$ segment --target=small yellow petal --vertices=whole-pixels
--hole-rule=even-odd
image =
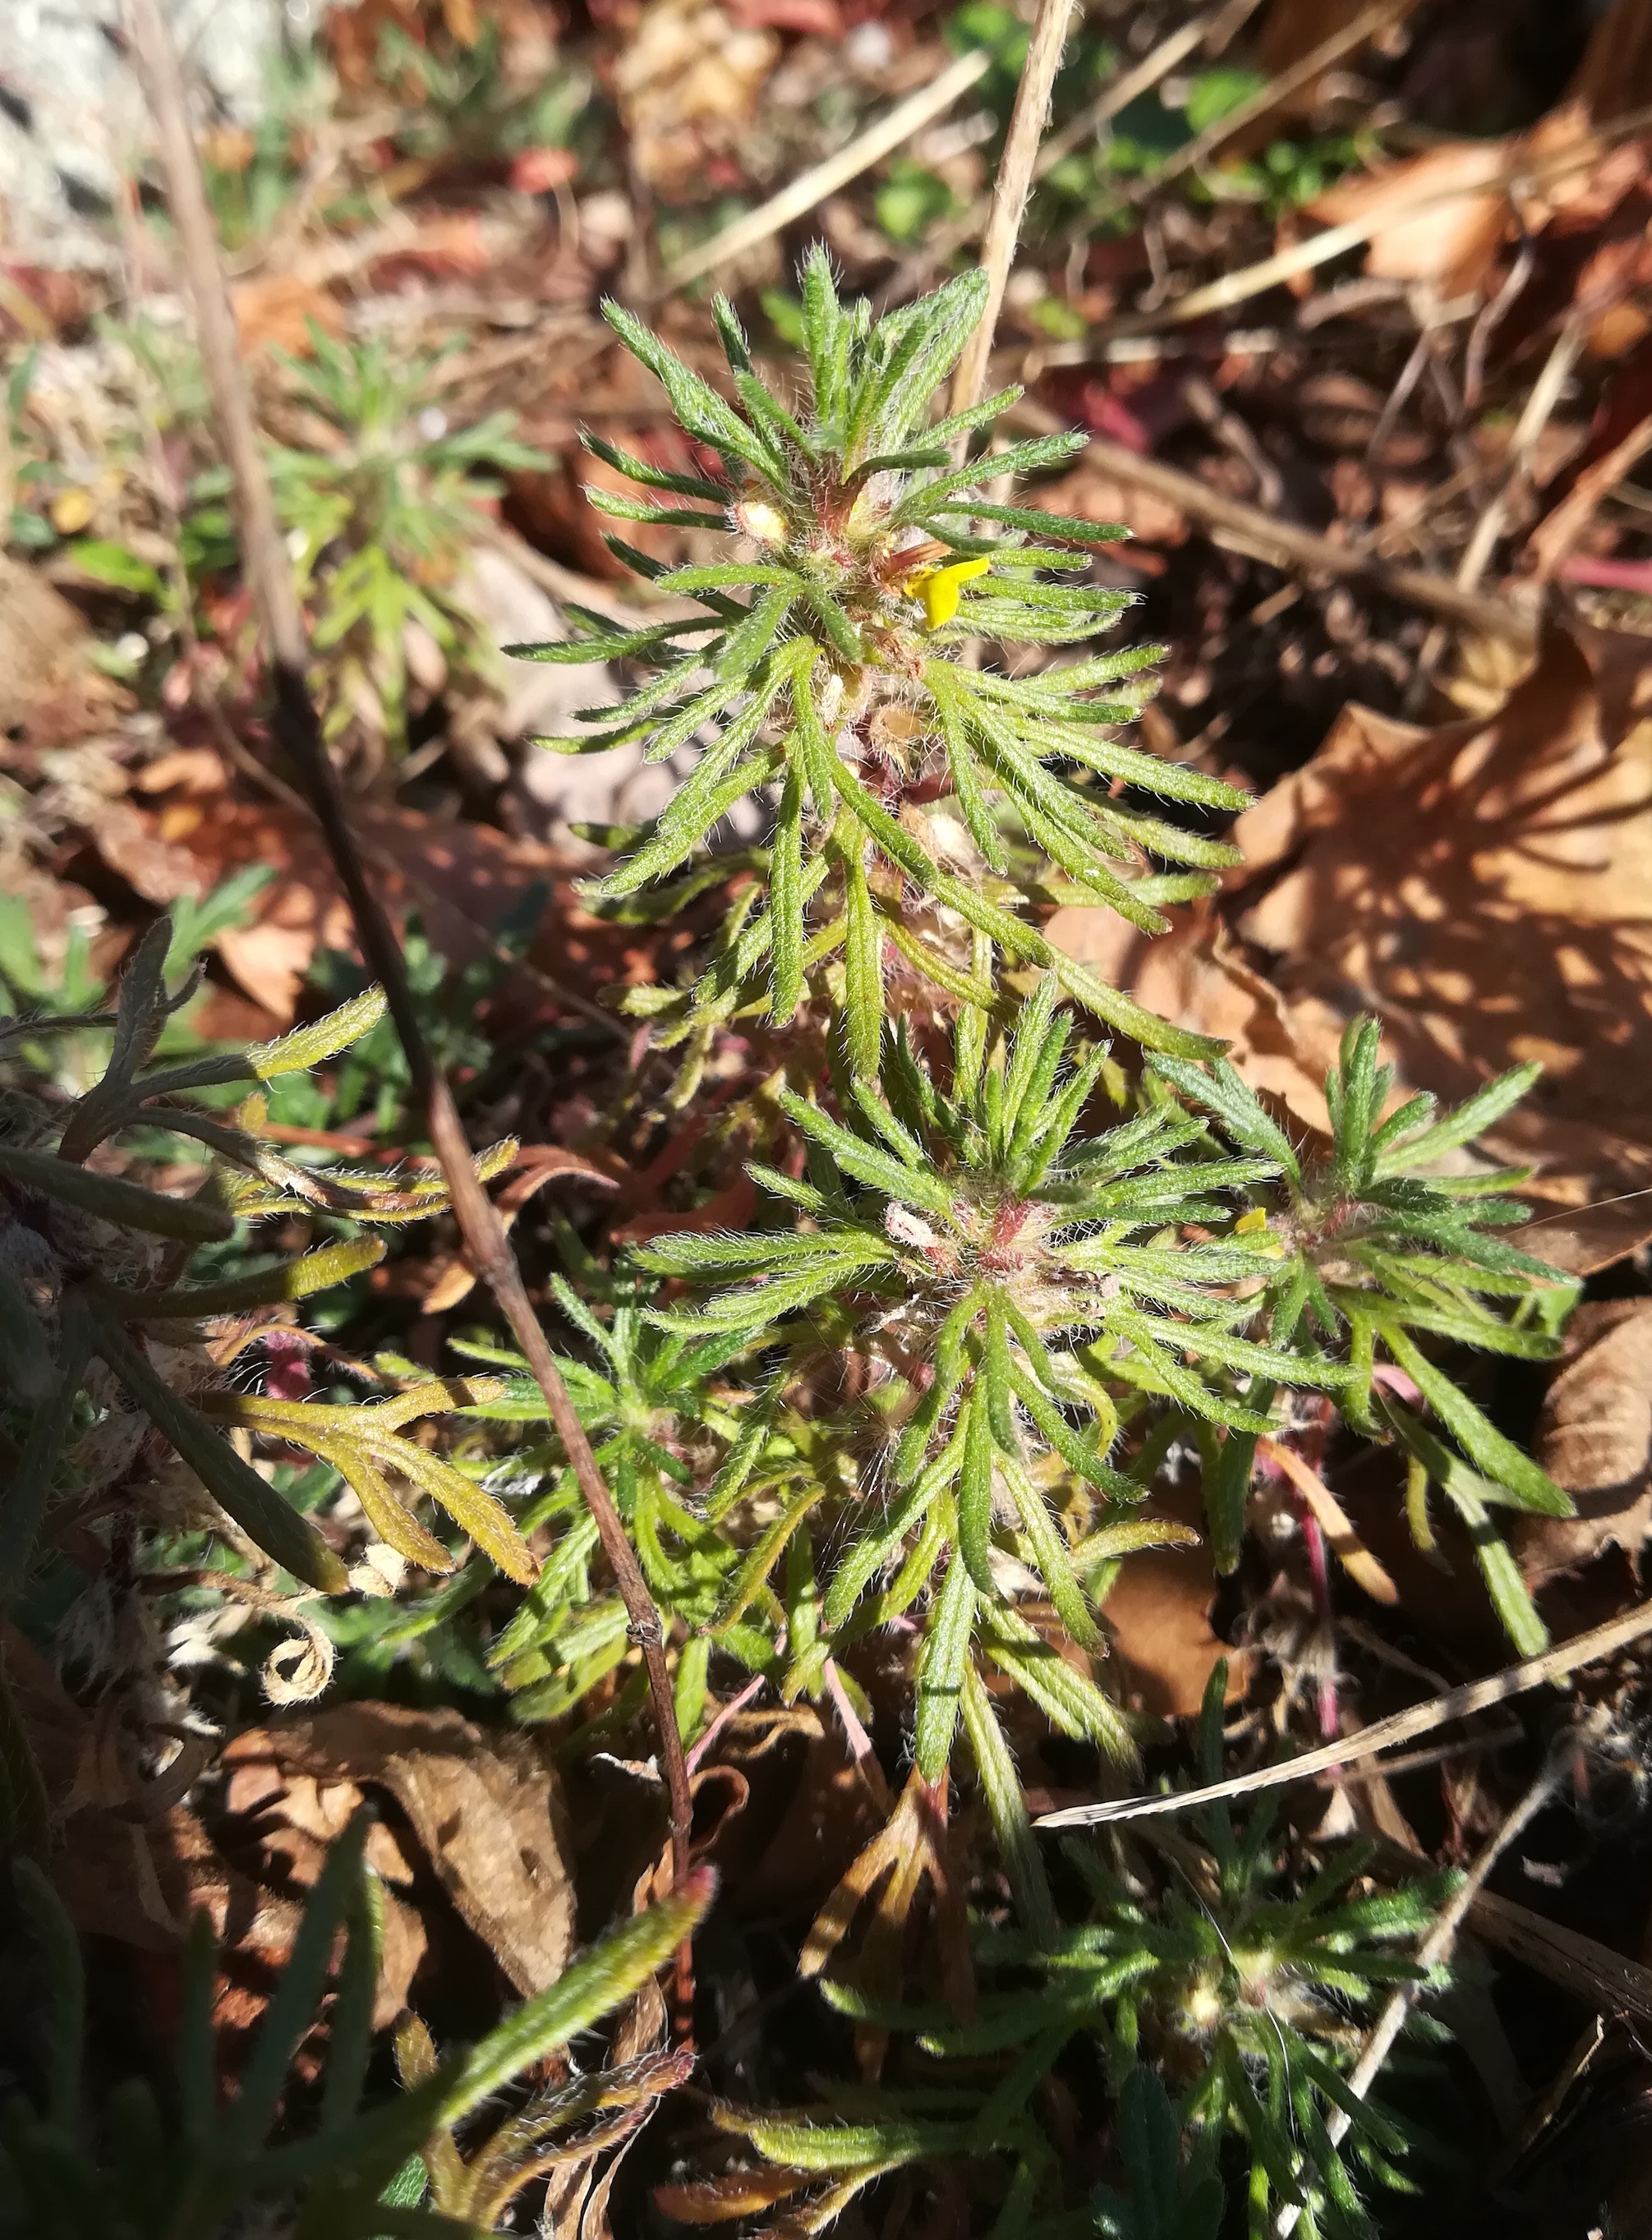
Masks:
[[[1265,1210],[1259,1207],[1253,1207],[1242,1215],[1235,1223],[1235,1234],[1249,1234],[1265,1229],[1267,1218]]]
[[[50,518],[54,528],[63,536],[75,535],[88,526],[93,517],[95,507],[91,493],[82,488],[75,487],[63,491],[53,502],[50,508]]]
[[[931,631],[954,618],[958,610],[963,583],[986,575],[990,564],[989,557],[981,557],[957,561],[944,566],[922,569],[906,579],[903,587],[908,594],[920,597],[924,604],[927,628]]]

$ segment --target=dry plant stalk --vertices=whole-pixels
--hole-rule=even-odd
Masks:
[[[659,1619],[636,1559],[530,1302],[499,1214],[473,1172],[468,1143],[445,1077],[436,1068],[417,1017],[397,939],[367,875],[306,685],[307,635],[272,502],[173,43],[157,0],[127,0],[137,70],[159,132],[162,164],[197,322],[202,358],[231,476],[243,557],[270,652],[276,735],[295,762],[349,900],[367,967],[383,984],[471,1265],[493,1295],[533,1371],[593,1519],[646,1668],[670,1808],[673,1866],[679,1884],[688,1877],[691,1801]],[[691,1983],[686,1942],[679,1952],[677,1990],[684,2016]]]
[[[985,309],[963,351],[954,379],[950,403],[954,415],[971,410],[985,395],[989,359],[1010,268],[1034,178],[1037,156],[1071,14],[1072,0],[1041,0],[1018,86],[1004,150],[995,187],[982,257],[982,268],[989,281]],[[963,457],[963,440],[960,439],[956,456]]]
[[[1042,1817],[1036,1824],[1042,1827],[1089,1826],[1176,1813],[1296,1781],[1361,1760],[1562,1677],[1652,1633],[1652,1601],[1546,1651],[1376,1722],[1355,1734],[1281,1763],[1192,1790],[1150,1797],[1129,1797],[1068,1810]]]

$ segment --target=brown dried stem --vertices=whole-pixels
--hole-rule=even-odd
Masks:
[[[1040,0],[1010,118],[1010,123],[993,195],[981,260],[990,287],[981,320],[970,337],[955,376],[950,404],[952,413],[967,410],[984,397],[989,360],[1007,282],[1034,177],[1040,144],[1069,25],[1073,0]]]
[[[270,652],[276,735],[296,767],[352,910],[363,958],[385,991],[470,1263],[495,1297],[539,1385],[597,1531],[647,1671],[670,1807],[674,1872],[679,1883],[688,1873],[691,1803],[659,1619],[636,1557],[530,1302],[499,1214],[473,1171],[469,1144],[445,1078],[435,1065],[416,1013],[397,939],[367,875],[305,681],[309,654],[305,625],[274,508],[173,44],[157,0],[127,0],[136,63],[159,135],[161,162],[197,319],[201,353],[232,483],[243,561]],[[692,1982],[679,1956],[679,2003]]]
[[[1191,1790],[1115,1800],[1068,1809],[1042,1816],[1036,1824],[1045,1828],[1089,1825],[1179,1813],[1209,1803],[1220,1803],[1347,1766],[1542,1685],[1549,1684],[1652,1633],[1652,1600],[1613,1620],[1479,1681],[1466,1683],[1296,1757]]]

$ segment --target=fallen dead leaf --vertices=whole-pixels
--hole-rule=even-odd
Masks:
[[[43,1783],[59,1843],[52,1860],[56,1883],[77,1929],[84,1935],[108,1937],[143,1954],[170,1957],[181,1951],[193,1912],[205,1910],[221,1943],[214,2023],[232,2046],[260,2021],[277,1971],[285,1963],[301,1919],[301,1903],[225,1862],[190,1808],[172,1799],[178,1784],[137,1772],[120,1703],[110,1697],[103,1713],[90,1713],[64,1690],[50,1666],[19,1631],[0,1626],[0,1652],[13,1705]],[[375,2021],[386,2027],[400,2010],[426,1945],[417,1912],[388,1892]],[[323,1843],[310,1836],[314,1866],[318,1871]]]
[[[122,798],[99,805],[89,821],[88,832],[99,857],[146,902],[163,909],[186,895],[198,900],[207,892],[209,883],[197,857],[188,849],[162,837],[160,817]]]
[[[1529,1247],[1571,1273],[1606,1265],[1652,1234],[1652,1129],[1646,1097],[1652,1055],[1652,641],[1581,630],[1551,632],[1537,664],[1494,716],[1423,730],[1350,705],[1316,756],[1240,817],[1231,837],[1246,856],[1221,902],[1184,915],[1172,935],[1152,943],[1090,909],[1058,911],[1050,935],[1165,1016],[1229,1040],[1234,1063],[1304,1123],[1325,1129],[1322,1078],[1349,1016],[1375,1011],[1405,1084],[1457,1099],[1509,1066],[1535,1057],[1546,1070],[1532,1096],[1495,1131],[1495,1154],[1538,1167]]]
[[[106,683],[90,670],[87,657],[91,638],[80,612],[39,573],[0,553],[0,731],[37,745],[50,745],[85,736],[99,707],[110,704]]]
[[[1129,1708],[1161,1718],[1196,1717],[1212,1670],[1223,1657],[1229,1660],[1228,1701],[1242,1694],[1249,1681],[1249,1653],[1233,1650],[1215,1633],[1210,1620],[1218,1585],[1209,1549],[1202,1542],[1198,1546],[1146,1548],[1135,1551],[1122,1565],[1102,1607],[1112,1649],[1103,1676],[1104,1685]],[[1154,1496],[1154,1511],[1199,1530],[1204,1519],[1197,1486],[1160,1488]]]
[[[1534,1440],[1535,1453],[1544,1469],[1574,1497],[1579,1513],[1573,1518],[1521,1517],[1514,1536],[1515,1549],[1528,1583],[1535,1589],[1561,1572],[1576,1570],[1614,1546],[1635,1559],[1652,1523],[1652,1301],[1639,1299],[1585,1303],[1574,1316],[1568,1335],[1569,1361],[1549,1386]]]
[[[232,283],[230,298],[242,356],[249,360],[271,350],[304,357],[314,353],[313,327],[333,337],[343,334],[345,326],[342,309],[334,298],[296,273],[276,273]]]
[[[158,903],[182,891],[203,893],[246,864],[265,863],[277,874],[251,903],[247,923],[223,930],[216,944],[230,973],[252,1000],[284,1025],[291,1023],[303,994],[303,977],[318,947],[353,948],[352,921],[330,858],[310,819],[279,803],[223,801],[170,847],[160,839],[157,811],[123,802],[120,817],[97,834],[100,852],[148,899]],[[399,806],[363,802],[352,812],[356,830],[370,848],[387,906],[397,919],[415,910],[434,948],[459,965],[484,955],[494,931],[536,886],[549,890],[549,906],[536,937],[530,962],[542,972],[589,993],[624,977],[632,935],[604,925],[581,910],[570,890],[576,863],[563,851],[472,823],[444,823]]]
[[[384,1789],[396,1800],[460,1917],[490,1949],[516,1989],[529,1996],[556,1979],[572,1950],[575,1930],[573,1890],[566,1858],[560,1788],[550,1764],[523,1737],[488,1737],[451,1710],[419,1710],[389,1703],[343,1704],[307,1720],[245,1732],[227,1744],[223,1760],[229,1768],[274,1766],[285,1782],[305,1774],[324,1784]]]
[[[1396,213],[1374,236],[1365,251],[1365,270],[1374,277],[1430,284],[1448,297],[1482,285],[1502,241],[1512,214],[1508,189],[1501,181],[1515,150],[1511,140],[1448,143],[1339,184],[1308,205],[1307,215],[1331,227]]]

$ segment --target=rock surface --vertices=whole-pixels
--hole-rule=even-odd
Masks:
[[[108,205],[123,161],[143,134],[142,97],[121,49],[119,0],[0,0],[0,255],[57,265],[105,267],[115,255],[106,223]],[[165,0],[174,34],[208,105],[222,121],[248,123],[260,112],[269,63],[285,38],[302,43],[312,27],[310,0]]]

